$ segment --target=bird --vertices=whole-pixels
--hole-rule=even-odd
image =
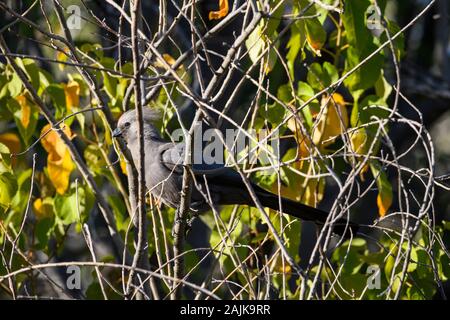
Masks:
[[[185,146],[184,142],[176,143],[163,138],[154,124],[160,117],[159,113],[151,108],[142,108],[145,162],[145,185],[149,192],[157,199],[169,207],[178,209],[180,205],[183,180]],[[242,179],[241,175],[234,169],[221,163],[209,164],[202,162],[192,164],[191,171],[194,176],[195,186],[192,190],[189,210],[197,215],[211,210],[211,201],[214,206],[233,205],[246,205],[256,207],[255,203]],[[251,181],[251,186],[259,201],[263,206],[306,221],[311,221],[322,227],[326,222],[330,213],[278,195],[266,190]],[[136,111],[132,109],[122,114],[113,133],[113,137],[124,141],[132,156],[133,161],[137,167],[140,153],[138,134],[138,124]],[[346,238],[356,234],[359,225],[341,217],[333,223],[333,232]]]

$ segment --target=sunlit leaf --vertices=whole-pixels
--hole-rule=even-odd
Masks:
[[[9,166],[10,158],[9,153],[11,153],[15,154],[20,152],[21,148],[21,143],[19,138],[16,133],[9,132],[5,132],[7,133],[0,134],[0,143],[7,147],[9,149],[8,152],[8,156],[4,156],[6,157],[1,156],[2,162],[7,162]],[[14,156],[11,161],[14,166],[16,159]],[[4,150],[0,148],[0,154],[2,154]]]
[[[264,35],[263,33],[264,29],[264,24],[260,23],[250,34],[245,43],[248,50],[248,54],[250,59],[253,63],[257,63],[259,59],[259,57],[265,46]]]
[[[17,58],[16,61],[17,65],[23,70],[33,88],[37,90],[39,89],[40,83],[39,69],[34,60],[26,58],[27,59],[21,59]]]
[[[291,78],[292,77],[293,79],[295,75],[294,71],[295,63],[298,54],[303,47],[306,41],[305,33],[304,28],[304,21],[299,21],[291,25],[291,36],[287,45],[288,51],[286,58]]]
[[[219,10],[217,11],[211,11],[208,16],[209,20],[215,20],[220,19],[224,17],[228,14],[229,9],[228,0],[219,0]]]
[[[4,144],[0,141],[0,173],[7,172],[11,172],[11,166],[10,149]]]
[[[74,166],[68,149],[56,131],[52,130],[41,140],[41,142],[44,148],[48,153],[47,166],[49,177],[53,184],[56,190],[60,194],[64,194],[68,187],[70,175],[74,168]],[[71,136],[70,127],[66,126],[63,129],[67,136]],[[41,135],[43,135],[52,126],[46,125],[42,130]]]
[[[371,161],[370,166],[373,176],[376,180],[377,185],[378,189],[377,204],[379,211],[379,215],[383,217],[387,212],[391,206],[393,201],[393,195],[392,186],[387,177],[386,173],[381,166],[377,161]]]
[[[362,156],[366,154],[370,145],[368,137],[365,128],[358,128],[353,130],[349,133],[350,139],[350,152],[353,154],[349,157],[354,166],[358,162],[363,161],[363,157],[359,157],[360,154]],[[364,182],[364,175],[368,170],[369,166],[367,162],[360,172],[360,177]],[[353,161],[355,155],[356,157],[356,161]]]
[[[81,199],[79,197],[77,204],[77,199],[76,195],[73,191],[70,195],[62,196],[64,195],[57,195],[54,200],[55,212],[56,216],[65,224],[67,225],[78,221],[78,210],[79,204]]]
[[[55,214],[60,221],[65,225],[80,221],[80,219],[82,223],[87,220],[88,214],[92,207],[94,202],[94,199],[91,193],[86,191],[80,184],[76,187],[75,183],[73,183],[68,194],[62,195],[57,195],[54,199]]]
[[[47,161],[47,165],[49,177],[55,187],[56,191],[60,194],[64,194],[68,187],[70,175],[74,168],[74,165],[71,158],[70,154],[67,149],[62,158],[60,158],[58,154],[54,153],[49,154]]]
[[[338,136],[339,136],[347,129],[349,122],[348,114],[343,97],[339,93],[334,93],[331,97],[326,95],[322,96],[322,110],[319,114],[319,119],[317,120],[317,124],[312,134],[313,142],[319,146],[326,146],[332,144]]]
[[[15,99],[8,99],[6,104],[9,110],[13,116],[19,132],[24,142],[27,143],[31,137],[35,132],[36,127],[38,118],[38,113],[37,109],[30,101],[25,94],[17,96]]]
[[[23,94],[21,95],[16,97],[16,99],[18,102],[20,106],[21,114],[20,122],[21,122],[24,128],[27,128],[30,122],[31,107],[30,106],[28,102],[25,94]]]
[[[73,80],[68,83],[68,84],[64,85],[64,90],[66,102],[67,111],[71,111],[72,107],[73,108],[79,107],[79,103],[80,87],[78,82]]]
[[[127,175],[127,165],[125,159],[121,157],[120,162],[120,167],[122,171],[123,174]]]
[[[309,66],[308,71],[307,77],[307,81],[311,87],[317,90],[322,90],[328,87],[333,83],[337,81],[339,77],[336,67],[328,62],[324,62],[323,66],[318,63],[314,63]]]
[[[38,220],[50,217],[54,214],[53,207],[53,198],[49,197],[47,197],[43,199],[41,198],[37,198],[33,203],[33,211],[35,215]]]
[[[400,34],[397,38],[392,41],[393,46],[394,48],[394,52],[396,56],[396,59],[399,60],[405,55],[405,36],[404,34]],[[387,24],[387,29],[389,33],[390,37],[391,37],[400,31],[402,29],[393,21],[388,19]],[[388,41],[388,38],[386,34],[386,31],[384,31],[381,36],[380,39],[383,43]],[[387,50],[389,50],[389,54],[391,54],[390,49]]]
[[[11,205],[11,201],[15,193],[17,188],[17,184],[16,180],[12,174],[10,173],[5,173],[7,172],[0,174],[0,207],[1,207],[5,208],[10,206]]]
[[[22,89],[22,82],[18,75],[14,72],[10,81],[9,82],[7,86],[11,97],[15,97],[19,95],[21,93]]]
[[[310,18],[305,20],[306,39],[308,44],[312,50],[316,55],[321,56],[321,50],[326,40],[326,33],[323,27],[317,18]]]
[[[375,91],[377,96],[382,98],[383,101],[386,102],[391,93],[393,89],[391,85],[387,81],[384,76],[384,72],[383,72],[380,77],[375,84]]]
[[[66,62],[68,59],[68,54],[69,50],[66,46],[63,51],[57,51],[56,58],[56,60],[62,62]],[[65,64],[63,63],[59,63],[58,66],[59,70],[63,71],[65,67]]]

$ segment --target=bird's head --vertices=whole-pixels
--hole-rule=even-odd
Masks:
[[[133,141],[137,141],[138,135],[138,123],[137,119],[136,110],[132,109],[127,111],[120,117],[116,128],[113,132],[113,137],[117,138],[121,136],[127,144]],[[158,131],[153,124],[161,117],[158,112],[154,110],[144,107],[143,110],[144,137],[147,137],[153,139],[161,139],[160,135]]]

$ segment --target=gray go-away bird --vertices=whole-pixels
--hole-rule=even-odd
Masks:
[[[185,143],[174,143],[163,139],[153,124],[159,117],[158,113],[145,107],[143,111],[145,151],[145,176],[146,186],[151,194],[168,206],[177,209],[180,203],[181,196]],[[229,167],[219,164],[193,163],[192,168],[197,186],[192,188],[190,207],[191,211],[197,214],[212,210],[206,199],[210,199],[214,206],[227,205],[243,205],[256,206],[239,173]],[[319,225],[323,225],[327,219],[329,213],[283,197],[271,193],[252,183],[253,189],[262,205],[304,220],[312,221]],[[139,157],[138,134],[138,124],[135,110],[129,110],[120,117],[117,127],[113,132],[113,136],[123,138],[132,155],[134,161],[137,166]],[[356,235],[357,225],[342,218],[334,223],[333,231],[341,235],[349,236],[351,234]]]

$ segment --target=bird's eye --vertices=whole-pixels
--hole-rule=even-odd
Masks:
[[[123,125],[127,128],[130,126],[130,122],[127,122]]]

